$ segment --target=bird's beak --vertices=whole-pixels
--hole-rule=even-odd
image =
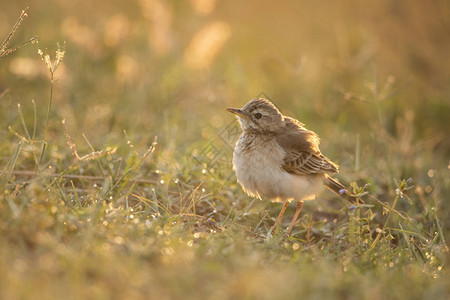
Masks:
[[[225,109],[229,112],[230,112],[236,115],[241,117],[248,118],[248,115],[246,113],[239,109],[231,108],[229,108]]]

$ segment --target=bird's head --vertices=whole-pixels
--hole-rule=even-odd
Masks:
[[[227,111],[231,112],[237,116],[243,130],[251,130],[259,132],[276,132],[283,124],[283,116],[275,106],[269,101],[263,98],[256,98],[247,103],[243,108],[239,109],[231,108],[227,108]]]

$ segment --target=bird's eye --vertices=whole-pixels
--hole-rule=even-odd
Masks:
[[[255,113],[254,116],[256,119],[260,119],[262,116],[262,114],[260,113]]]

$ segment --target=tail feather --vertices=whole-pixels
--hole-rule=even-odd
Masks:
[[[356,195],[355,195],[346,187],[342,184],[328,175],[327,174],[324,183],[327,188],[331,191],[335,193],[339,196],[348,201],[352,203],[356,203]]]

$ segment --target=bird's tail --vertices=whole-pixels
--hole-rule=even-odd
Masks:
[[[349,189],[339,182],[328,175],[326,173],[324,183],[327,188],[349,202],[354,203],[356,202],[356,195],[352,193]]]

